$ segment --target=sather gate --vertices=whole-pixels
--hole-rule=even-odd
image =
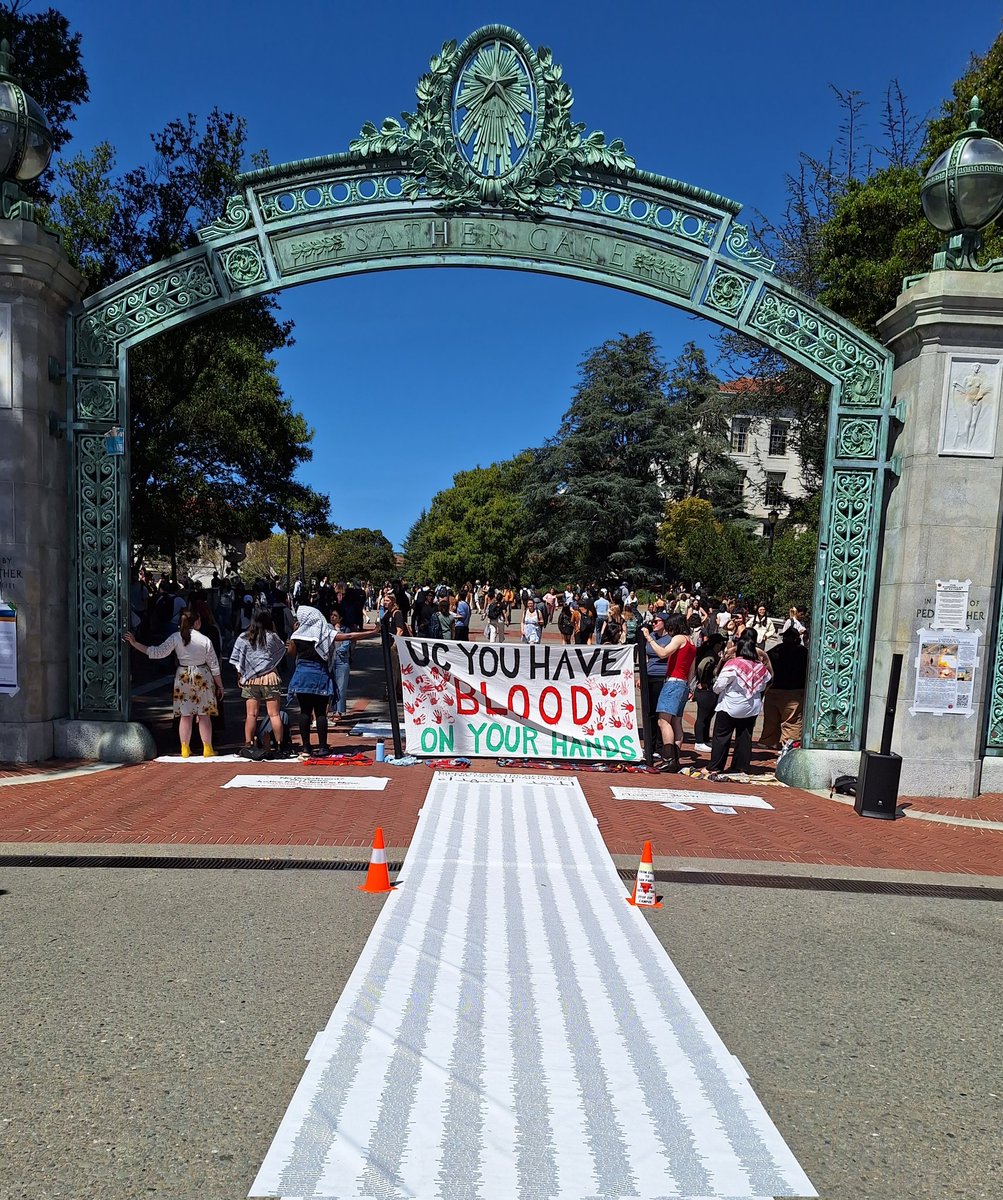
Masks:
[[[442,47],[417,85],[417,111],[364,128],[345,153],[271,167],[244,175],[222,218],[200,232],[201,245],[118,281],[78,305],[69,322],[67,428],[72,458],[72,626],[76,640],[71,675],[73,717],[117,722],[129,717],[127,662],[120,636],[127,615],[130,550],[128,526],[129,458],[106,456],[104,442],[109,425],[129,428],[128,350],[160,332],[249,297],[316,280],[420,265],[498,267],[566,276],[645,295],[748,335],[807,368],[831,388],[828,453],[813,611],[805,735],[807,748],[857,749],[863,733],[881,515],[889,462],[892,360],[888,351],[840,317],[774,277],[772,263],[749,242],[734,201],[639,169],[620,141],[607,142],[571,120],[572,93],[548,50],[535,51],[512,29],[493,25]]]

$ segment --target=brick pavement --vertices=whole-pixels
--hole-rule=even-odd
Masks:
[[[197,846],[369,847],[375,826],[382,825],[388,847],[408,846],[433,772],[424,764],[401,768],[383,766],[312,767],[293,762],[258,764],[148,763],[73,779],[62,779],[0,789],[0,843]],[[698,783],[684,777],[637,773],[578,772],[580,781],[610,853],[637,856],[644,839],[653,840],[655,855],[1003,876],[1003,831],[904,819],[893,822],[862,819],[848,806],[785,786]],[[716,814],[701,806],[682,814],[649,802],[613,800],[612,785],[653,787],[671,793],[693,787],[713,793],[745,791],[765,797],[775,811],[739,809],[735,815]],[[389,779],[385,792],[222,789],[222,784],[240,773],[378,775]],[[476,770],[498,771],[494,763],[476,763]]]

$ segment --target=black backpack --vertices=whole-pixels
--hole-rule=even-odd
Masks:
[[[489,621],[494,622],[501,619],[503,612],[502,608],[496,601],[492,601],[489,605],[487,611],[487,617]]]

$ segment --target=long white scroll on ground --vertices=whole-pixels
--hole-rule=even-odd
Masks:
[[[640,912],[625,903],[624,890],[575,777],[508,780],[499,776],[438,773],[433,780],[395,892],[389,896],[330,1021],[310,1050],[310,1061],[249,1195],[317,1200],[513,1200],[609,1198],[732,1200],[816,1194],[749,1084],[741,1065],[726,1049]]]

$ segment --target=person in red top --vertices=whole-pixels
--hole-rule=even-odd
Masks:
[[[665,629],[671,636],[666,646],[660,646],[651,637],[646,627],[642,627],[644,637],[654,654],[667,661],[667,675],[656,704],[656,709],[663,748],[663,771],[676,772],[679,768],[679,748],[683,740],[682,715],[691,690],[691,680],[696,657],[696,646],[687,632],[687,624],[684,617],[677,615],[665,621]]]

